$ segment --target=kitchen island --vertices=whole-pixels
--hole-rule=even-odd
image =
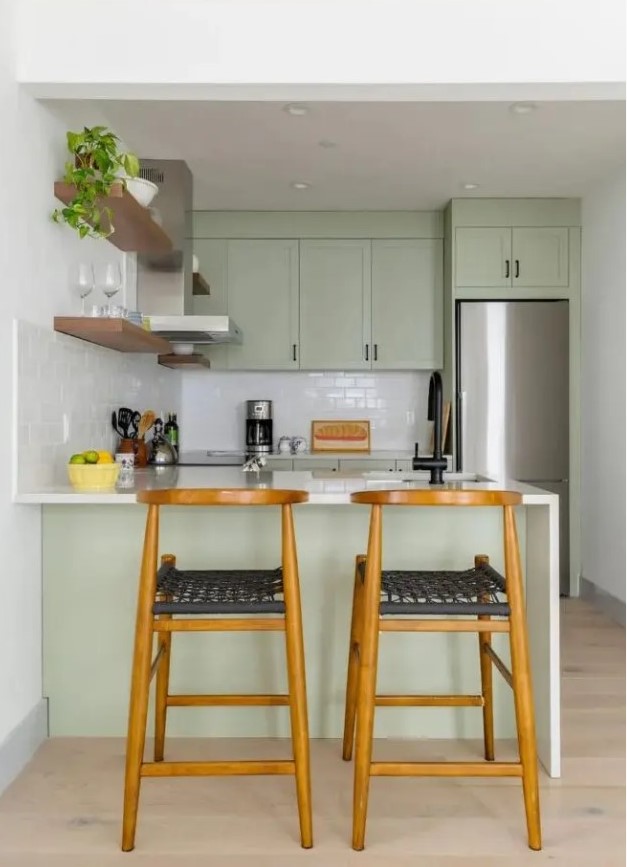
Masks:
[[[135,472],[135,488],[100,494],[81,494],[64,485],[17,495],[16,502],[43,506],[44,641],[44,694],[49,700],[50,735],[125,736],[137,584],[146,509],[136,503],[136,490],[148,487],[270,487],[308,490],[310,502],[294,509],[301,581],[311,737],[341,737],[354,557],[366,549],[369,509],[350,504],[350,494],[359,490],[428,486],[427,474],[291,472],[244,473],[238,468],[169,467]],[[445,475],[447,485],[473,489],[504,488],[521,492],[524,501],[517,514],[526,590],[540,758],[551,777],[560,775],[558,531],[558,496],[527,485]],[[406,509],[390,508],[384,512],[384,568],[468,568],[475,554],[488,554],[496,569],[503,571],[501,509],[443,507]],[[182,568],[274,568],[280,557],[278,509],[163,508],[160,551],[175,553]],[[175,635],[171,683],[173,692],[281,692],[284,688],[283,644],[281,635],[243,634]],[[382,636],[378,681],[385,692],[479,692],[479,665],[476,635],[435,634]],[[172,708],[168,717],[168,733],[180,736],[288,737],[288,713],[277,708]],[[376,737],[436,738],[481,738],[481,715],[476,708],[379,709],[375,727]],[[497,738],[514,736],[513,700],[509,688],[495,674],[495,721]],[[494,635],[496,651],[508,660],[506,635]]]

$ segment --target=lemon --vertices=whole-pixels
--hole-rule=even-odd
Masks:
[[[93,450],[88,450],[83,453],[84,462],[88,464],[94,464],[98,463],[99,459],[99,455],[97,451]]]
[[[107,451],[98,451],[98,463],[104,464],[107,463],[114,463],[114,459],[112,455]]]
[[[86,462],[85,458],[83,454],[76,454],[72,455],[69,461],[70,464],[85,464]]]

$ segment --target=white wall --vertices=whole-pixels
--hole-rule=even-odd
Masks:
[[[576,98],[570,82],[619,82],[624,79],[623,0],[550,0],[441,0],[430,4],[393,0],[138,0],[108,0],[106,16],[96,0],[20,0],[22,21],[19,77],[21,81],[66,83],[65,94],[77,93],[74,83],[98,82],[162,84],[161,93],[175,94],[175,83],[305,83],[309,91],[300,98],[321,98],[313,84],[481,83],[485,93],[515,99],[511,84],[534,82],[561,82],[567,98]],[[93,44],[83,33],[97,33],[99,44],[115,46],[115,50],[100,53],[97,64],[93,62]],[[371,98],[380,98],[386,89],[371,87]],[[139,89],[119,93],[122,98],[138,97]],[[100,87],[99,96],[113,93]],[[497,82],[497,88],[484,87]]]
[[[625,550],[625,417],[626,403],[625,352],[626,282],[625,259],[625,167],[599,183],[584,196],[582,203],[582,360],[581,387],[582,427],[581,431],[582,507],[582,576],[624,602],[626,597]]]
[[[18,398],[17,364],[19,349],[14,337],[16,319],[32,323],[33,355],[40,360],[30,368],[30,391],[37,423],[42,422],[44,397],[50,408],[75,405],[77,382],[81,379],[87,359],[97,354],[99,373],[106,381],[109,366],[115,370],[119,354],[82,345],[80,371],[47,353],[47,345],[52,339],[51,327],[54,314],[77,314],[81,308],[69,289],[68,265],[76,260],[121,260],[121,255],[111,244],[90,240],[80,241],[69,228],[51,223],[49,214],[56,204],[52,193],[54,180],[62,174],[65,157],[65,127],[44,108],[19,89],[16,83],[12,12],[18,1],[0,3],[0,115],[3,124],[0,139],[0,164],[3,168],[0,216],[0,271],[3,280],[0,295],[0,393],[2,397],[3,423],[0,427],[0,452],[4,458],[0,466],[0,536],[3,548],[3,566],[0,575],[0,787],[7,779],[3,746],[13,749],[11,738],[23,721],[30,718],[42,699],[41,654],[41,512],[40,507],[12,505],[12,482]],[[126,367],[126,379],[120,379],[119,390],[107,395],[108,403],[133,393],[133,389],[152,378],[152,372],[142,374],[142,367]],[[81,429],[69,427],[67,448],[72,448],[72,436],[81,434]],[[100,447],[105,447],[111,438],[105,423]],[[12,772],[20,769],[12,758],[9,768]]]
[[[371,446],[373,450],[412,450],[415,441],[420,441],[421,452],[429,451],[432,422],[427,422],[427,401],[430,372],[379,372],[363,371],[310,373],[302,372],[245,373],[225,372],[189,372],[183,373],[183,385],[180,423],[182,449],[237,449],[245,446],[245,401],[252,399],[269,399],[273,401],[273,429],[275,444],[280,436],[304,436],[309,442],[312,420],[329,418],[354,419],[370,418],[371,422]]]

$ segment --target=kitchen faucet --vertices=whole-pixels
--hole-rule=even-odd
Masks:
[[[443,472],[447,467],[447,461],[442,455],[442,410],[443,406],[442,393],[442,379],[439,371],[434,371],[430,377],[428,401],[428,420],[435,422],[433,431],[434,443],[433,457],[419,458],[419,444],[415,443],[415,453],[412,463],[413,470],[430,470],[430,484],[443,484]]]

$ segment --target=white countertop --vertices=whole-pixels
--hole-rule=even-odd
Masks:
[[[106,492],[83,493],[75,491],[69,484],[53,486],[30,492],[22,492],[15,495],[14,502],[25,504],[98,505],[123,505],[136,503],[136,492],[146,489],[183,488],[258,488],[262,487],[305,490],[310,494],[309,503],[316,505],[349,505],[351,494],[360,490],[429,489],[428,473],[383,473],[373,474],[357,472],[286,472],[282,471],[254,473],[244,472],[238,467],[175,467],[153,468],[134,471],[134,487]],[[522,493],[524,505],[542,505],[557,504],[557,495],[523,483],[509,480],[499,482],[458,480],[455,473],[445,473],[445,487],[466,490],[492,490],[505,489]]]

